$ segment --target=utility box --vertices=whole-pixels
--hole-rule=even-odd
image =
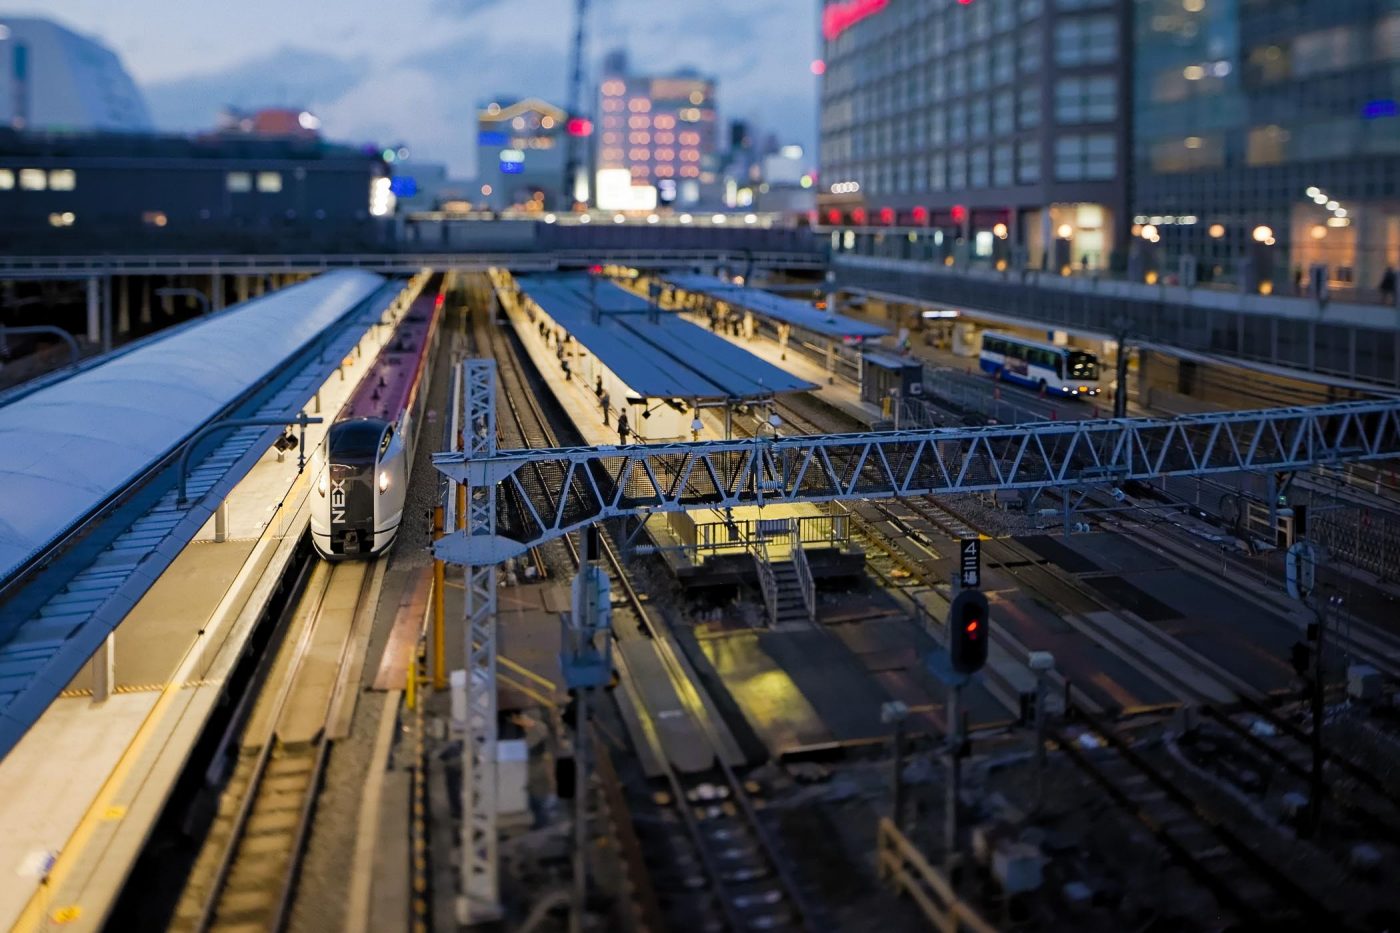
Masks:
[[[1348,667],[1347,673],[1348,695],[1351,699],[1365,701],[1375,701],[1380,699],[1383,685],[1381,676],[1378,670],[1373,666],[1364,664],[1355,664]]]
[[[523,739],[497,741],[497,804],[500,817],[504,820],[513,820],[522,817],[528,818],[530,813],[528,790],[529,768],[529,757],[527,741]]]
[[[1013,843],[1001,847],[994,853],[992,861],[992,873],[1006,894],[1015,895],[1037,891],[1043,883],[1042,856],[1036,847],[1023,843]]]

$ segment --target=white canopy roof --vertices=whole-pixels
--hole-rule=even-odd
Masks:
[[[17,568],[155,463],[384,283],[383,277],[362,270],[335,271],[240,305],[204,321],[161,335],[76,375],[20,397],[0,409],[0,581],[10,576]]]

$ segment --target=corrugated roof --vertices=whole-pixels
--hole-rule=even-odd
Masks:
[[[329,273],[310,281],[246,303],[198,324],[160,335],[127,352],[0,407],[0,489],[4,489],[4,506],[0,513],[0,582],[174,449],[176,445],[249,390],[296,351],[382,285],[385,279],[372,273],[348,270]]]
[[[800,379],[675,314],[662,311],[654,321],[648,314],[648,301],[609,282],[584,275],[526,277],[518,280],[523,290],[540,308],[591,352],[629,388],[646,398],[707,399],[747,399],[810,390],[816,385]],[[592,306],[595,299],[600,310],[598,321],[593,321]]]
[[[691,274],[666,276],[666,281],[683,290],[706,295],[770,318],[825,337],[859,340],[876,339],[890,332],[879,326],[828,311],[819,310],[807,302],[780,296],[759,289],[735,285],[713,276]]]

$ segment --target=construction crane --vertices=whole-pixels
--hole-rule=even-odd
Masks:
[[[589,0],[576,0],[575,15],[575,27],[571,58],[571,67],[567,100],[568,119],[567,132],[567,153],[565,167],[564,189],[565,204],[573,206],[575,182],[583,161],[582,156],[587,136],[583,129],[587,124],[583,122],[581,114],[584,78],[584,51],[585,31]]]

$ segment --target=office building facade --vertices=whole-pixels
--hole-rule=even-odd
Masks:
[[[832,226],[931,228],[928,235],[946,260],[1021,261],[1033,266],[1104,268],[1128,246],[1126,185],[1130,119],[1129,0],[827,0],[821,5],[824,57],[813,68],[822,75],[819,220]]]
[[[197,139],[129,134],[49,135],[0,130],[0,251],[14,253],[180,252],[213,249],[253,252],[366,249],[384,246],[393,234],[386,217],[393,209],[389,169],[377,152],[310,141],[207,137]]]
[[[478,113],[478,190],[471,200],[496,211],[513,210],[536,212],[568,209],[573,202],[564,193],[569,118],[563,110],[536,97],[512,102],[492,101]]]
[[[97,41],[80,35],[55,22],[37,18],[0,16],[0,125],[19,130],[77,132],[150,132],[152,125],[144,98],[116,55]]]
[[[628,73],[625,57],[614,53],[606,59],[600,84],[598,106],[599,126],[596,138],[596,202],[601,209],[646,209],[657,206],[691,207],[719,200],[719,134],[715,81],[687,70],[666,76],[641,76]]]
[[[1242,258],[1253,264],[1254,289],[1288,292],[1310,289],[1312,267],[1319,266],[1329,287],[1376,291],[1386,269],[1400,263],[1400,4],[1274,0],[1135,0],[1134,229],[1140,244],[1150,243],[1163,267],[1171,268],[1179,255],[1198,257],[1201,276],[1238,276]]]

